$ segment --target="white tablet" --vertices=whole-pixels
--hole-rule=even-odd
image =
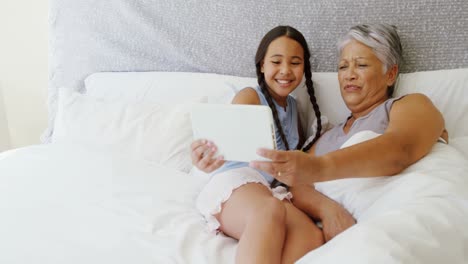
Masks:
[[[206,139],[214,142],[218,149],[216,156],[221,155],[227,160],[249,162],[255,160],[269,160],[256,154],[258,148],[276,149],[275,131],[271,109],[267,106],[261,105],[218,104],[217,104],[197,104],[192,107],[191,116],[194,139]]]

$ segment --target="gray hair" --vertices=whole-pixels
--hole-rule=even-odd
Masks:
[[[348,44],[353,39],[358,41],[371,48],[377,57],[384,65],[383,71],[385,72],[396,64],[400,70],[403,59],[403,54],[401,42],[395,26],[387,24],[362,24],[351,27],[350,29],[338,43],[337,47],[340,55],[346,44]],[[392,85],[388,92],[390,97],[393,93],[394,87]]]

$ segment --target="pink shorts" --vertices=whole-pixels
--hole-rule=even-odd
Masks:
[[[222,204],[228,200],[234,190],[248,183],[259,183],[264,185],[270,189],[272,193],[272,195],[280,200],[286,199],[290,200],[292,198],[292,194],[284,187],[280,186],[271,189],[268,182],[259,172],[252,168],[248,167],[243,167],[230,170],[214,175],[200,193],[195,204],[197,208],[206,220],[209,231],[218,231],[220,224],[214,215],[220,213],[222,208]]]

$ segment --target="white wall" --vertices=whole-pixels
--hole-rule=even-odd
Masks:
[[[40,143],[40,136],[47,126],[47,109],[46,105],[48,72],[48,0],[0,0],[0,83],[3,90],[4,104],[10,145],[13,148]]]
[[[2,87],[1,82],[0,85],[0,152],[1,152],[10,148],[10,140],[8,126],[6,116],[6,110],[4,106]]]

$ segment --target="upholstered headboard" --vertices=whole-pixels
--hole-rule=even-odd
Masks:
[[[307,37],[313,57],[312,62],[314,72],[335,71],[337,58],[335,44],[338,37],[354,24],[369,22],[385,22],[397,25],[403,42],[405,62],[401,72],[407,72],[468,67],[468,0],[376,0],[372,1],[310,0],[291,1],[265,0],[249,1],[227,0],[115,0],[111,1],[97,0],[52,0],[50,14],[49,125],[42,139],[47,143],[52,132],[57,102],[57,92],[60,87],[84,91],[84,77],[94,72],[107,71],[169,71],[204,72],[255,77],[253,58],[260,39],[269,29],[280,24],[286,24],[297,28]]]

